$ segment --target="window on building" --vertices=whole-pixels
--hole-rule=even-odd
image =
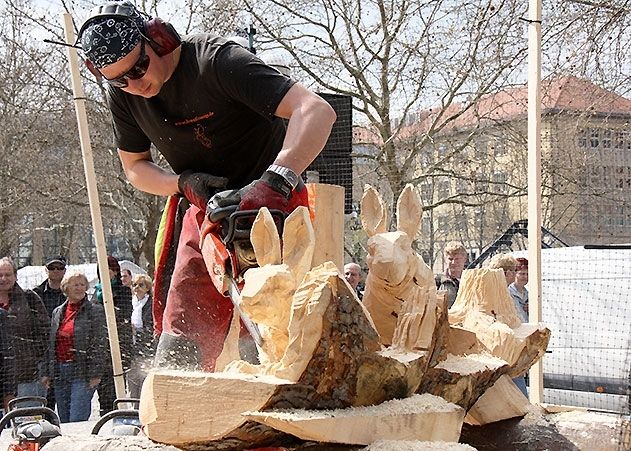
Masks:
[[[431,228],[432,230],[431,223],[431,218],[427,217],[428,216],[423,216],[422,219],[422,233],[426,235],[432,234],[431,233]]]
[[[449,180],[447,179],[443,179],[438,182],[438,194],[439,198],[445,198],[449,196],[451,191],[451,184]]]
[[[587,146],[587,130],[583,129],[579,129],[578,132],[578,146],[582,148],[586,148]]]
[[[505,173],[499,171],[494,173],[492,177],[493,187],[493,191],[497,193],[505,193],[507,189],[506,181],[507,177]]]
[[[421,191],[421,196],[423,201],[427,202],[431,202],[433,197],[433,186],[431,181],[427,181],[420,184]]]
[[[456,180],[456,190],[458,194],[468,193],[468,181],[464,179],[460,178]]]
[[[455,219],[455,226],[458,230],[462,230],[466,229],[467,224],[466,215],[464,211],[461,211],[456,214]]]
[[[438,217],[438,227],[439,231],[444,233],[448,230],[448,226],[449,220],[448,222],[448,217],[444,215],[442,215]]]
[[[505,155],[507,152],[503,141],[499,139],[496,139],[492,145],[493,150],[494,154],[495,157],[499,157]]]
[[[612,147],[612,131],[609,129],[606,129],[602,130],[602,147],[605,149],[611,149]]]
[[[485,138],[478,138],[475,143],[475,153],[476,157],[481,158],[485,158],[488,154],[488,140]]]
[[[600,129],[598,128],[591,128],[590,131],[590,147],[593,148],[598,148],[600,145]]]
[[[484,209],[480,207],[476,207],[474,210],[474,223],[476,227],[480,227],[483,223]]]
[[[475,191],[478,193],[483,193],[488,192],[489,187],[489,183],[488,178],[485,174],[481,173],[477,173],[479,174],[476,174],[476,179],[474,182],[475,187]]]
[[[611,185],[614,181],[614,167],[612,166],[603,166],[602,168],[603,172],[602,177],[602,185],[606,187]]]

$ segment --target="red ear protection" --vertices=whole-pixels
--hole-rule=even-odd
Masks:
[[[179,35],[172,25],[159,18],[152,18],[145,22],[144,30],[140,30],[156,54],[161,57],[172,52],[181,45],[181,39]],[[88,25],[100,18],[117,17],[123,18],[130,17],[136,12],[136,8],[129,2],[121,2],[117,3],[111,3],[96,7],[91,12],[90,16],[82,25],[78,33],[77,42],[81,40],[82,35]]]
[[[172,52],[181,45],[181,39],[178,33],[170,23],[165,22],[161,19],[156,17],[146,22],[145,27],[146,34],[149,39],[149,44],[157,55],[161,57]]]

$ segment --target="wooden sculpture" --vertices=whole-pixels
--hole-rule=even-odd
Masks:
[[[388,218],[386,208],[381,198],[374,188],[366,186],[361,203],[361,219],[363,227],[368,236],[368,255],[367,260],[369,271],[366,280],[366,287],[363,301],[371,316],[384,345],[392,344],[400,314],[409,313],[409,309],[415,308],[427,313],[424,320],[415,325],[416,345],[422,349],[430,349],[436,320],[436,288],[432,271],[417,253],[412,248],[412,244],[421,223],[422,213],[422,206],[420,198],[412,186],[408,184],[401,193],[397,202],[397,231],[387,232]],[[408,310],[401,311],[405,303]]]
[[[229,363],[221,373],[195,373],[176,371],[157,371],[149,375],[143,387],[141,407],[141,418],[148,436],[154,440],[187,448],[211,443],[215,446],[249,446],[266,444],[278,437],[278,432],[269,427],[247,419],[243,412],[263,412],[288,408],[311,409],[340,409],[378,404],[396,398],[407,398],[417,390],[429,358],[428,351],[384,350],[366,310],[334,264],[329,262],[307,271],[306,266],[313,244],[308,211],[302,207],[287,218],[282,249],[276,228],[266,209],[262,209],[253,227],[251,238],[260,268],[246,272],[242,307],[259,326],[264,337],[262,352],[264,357],[259,365],[237,360]],[[455,420],[447,423],[450,436],[458,435],[461,425],[457,406],[451,408],[456,414]],[[190,410],[185,407],[193,404],[206,407],[197,409],[194,421],[190,417]],[[421,406],[427,416],[432,411]]]
[[[508,366],[501,371],[506,374],[491,386],[471,408],[465,421],[475,424],[483,424],[524,415],[529,404],[527,399],[517,388],[511,379],[524,373],[544,354],[550,337],[550,330],[539,324],[522,324],[516,312],[514,304],[506,286],[503,270],[482,268],[464,271],[457,298],[449,312],[450,332],[448,351],[456,355],[467,355],[479,353],[488,353],[506,362]]]
[[[290,434],[301,439],[361,445],[380,441],[433,440],[458,441],[464,417],[473,425],[524,414],[527,403],[526,397],[519,398],[510,377],[522,373],[544,353],[550,331],[539,325],[519,324],[502,275],[492,270],[465,271],[454,307],[448,312],[444,293],[436,291],[433,273],[411,246],[421,223],[422,205],[412,185],[406,186],[397,202],[397,231],[388,232],[386,208],[375,189],[367,186],[362,201],[362,223],[369,237],[368,274],[363,304],[340,273],[339,262],[312,262],[338,253],[333,248],[314,256],[317,239],[326,240],[326,232],[314,231],[308,210],[299,208],[286,219],[282,240],[268,211],[262,208],[253,225],[251,239],[259,267],[246,271],[241,307],[258,326],[263,337],[259,365],[238,360],[238,321],[234,320],[231,337],[227,339],[215,373],[158,370],[149,374],[143,387],[139,416],[150,439],[188,449],[245,449],[278,444]],[[333,219],[319,224],[338,224]]]

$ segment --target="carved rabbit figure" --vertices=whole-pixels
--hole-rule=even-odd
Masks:
[[[426,309],[429,302],[435,308],[436,290],[433,273],[423,260],[412,248],[412,242],[420,226],[422,217],[422,206],[420,198],[410,183],[401,192],[397,202],[397,231],[387,232],[387,211],[381,198],[373,187],[366,185],[361,202],[361,217],[362,225],[368,236],[368,249],[367,264],[369,268],[363,302],[369,312],[384,345],[391,345],[401,310],[405,303],[416,303],[415,309]]]
[[[307,207],[299,207],[290,214],[285,221],[283,232],[282,249],[281,254],[281,242],[275,222],[267,208],[261,209],[252,227],[251,240],[259,267],[249,269],[245,274],[245,282],[242,294],[242,308],[249,317],[259,325],[263,340],[263,346],[259,353],[260,362],[277,362],[282,358],[288,343],[288,328],[290,317],[292,296],[310,267],[314,249],[314,233]]]

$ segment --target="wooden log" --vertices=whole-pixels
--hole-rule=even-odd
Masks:
[[[387,232],[388,217],[386,207],[375,189],[367,185],[361,202],[362,208],[361,218],[363,227],[369,237],[367,262],[369,269],[363,301],[370,314],[383,344],[388,345],[393,343],[397,323],[404,303],[409,302],[416,304],[414,308],[408,307],[403,313],[414,311],[422,317],[426,309],[427,313],[423,320],[424,324],[420,333],[415,339],[418,343],[407,343],[425,349],[430,349],[436,318],[436,289],[432,272],[419,255],[413,251],[412,242],[419,230],[422,213],[421,200],[412,185],[407,185],[397,200],[397,231]],[[397,336],[396,340],[400,344],[402,336]],[[415,326],[421,326],[420,322]]]
[[[490,387],[504,374],[509,370],[508,364],[502,360],[487,354],[472,354],[463,356],[448,355],[446,359],[435,366],[428,369],[419,388],[418,393],[430,393],[462,407],[466,410],[470,409],[484,392]]]
[[[146,435],[154,441],[183,447],[188,445],[205,443],[226,437],[226,431],[231,432],[230,437],[233,441],[250,442],[246,421],[240,413],[249,410],[259,410],[264,408],[270,397],[281,387],[291,383],[270,376],[264,377],[242,376],[236,379],[225,373],[190,372],[171,370],[158,370],[149,373],[143,385],[140,406],[140,419]],[[257,439],[260,443],[277,437],[272,431],[264,428],[257,432]]]
[[[309,196],[309,208],[312,213],[313,226],[315,233],[315,249],[310,267],[315,267],[328,261],[332,261],[340,271],[343,271],[344,261],[344,188],[337,185],[306,183]]]
[[[486,391],[468,411],[464,421],[468,424],[475,425],[483,425],[494,422],[522,416],[527,413],[531,405],[528,400],[514,383],[508,375],[504,375],[499,378],[495,384]]]
[[[475,451],[475,448],[465,444],[439,441],[439,442],[416,441],[402,440],[379,440],[362,449],[365,451]]]
[[[254,426],[240,415],[243,411],[249,411],[290,408],[328,409],[377,404],[390,399],[409,397],[417,388],[428,359],[427,353],[380,354],[378,337],[363,306],[332,262],[309,271],[293,296],[288,345],[281,361],[254,365],[241,361],[229,363],[224,373],[155,372],[150,375],[144,385],[140,404],[141,420],[149,437],[153,440],[187,448],[210,445],[225,446],[226,440],[251,446],[268,444],[278,437],[277,433],[260,425]],[[196,415],[191,415],[194,404]]]
[[[464,271],[456,301],[449,311],[450,332],[458,335],[450,340],[450,351],[456,354],[487,352],[507,362],[510,367],[509,374],[516,376],[523,373],[544,354],[550,337],[550,330],[541,325],[522,324],[518,317],[512,300],[508,292],[502,270],[481,268]],[[459,348],[459,353],[454,348]]]
[[[305,387],[313,387],[314,393],[310,393],[307,399],[298,402],[294,407],[329,408],[375,404],[396,397],[409,396],[418,386],[424,368],[427,364],[427,353],[402,351],[383,354],[376,333],[363,306],[343,278],[333,263],[329,262],[310,271],[294,295],[289,330],[289,344],[281,361],[258,365],[242,361],[234,362],[226,370],[238,373],[271,375],[300,384],[305,397],[308,392]]]
[[[305,440],[325,442],[367,445],[377,440],[412,440],[456,442],[459,437],[464,415],[463,409],[436,396],[425,394],[385,402],[375,406],[332,410],[297,410],[254,412],[243,414],[249,419],[257,421]]]

